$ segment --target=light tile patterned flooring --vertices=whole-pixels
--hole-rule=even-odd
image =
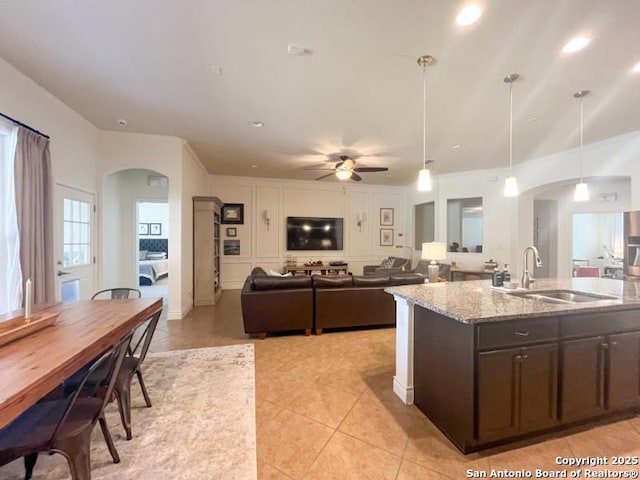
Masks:
[[[395,330],[390,328],[326,333],[321,336],[305,337],[301,335],[271,336],[264,340],[249,338],[243,332],[239,290],[225,291],[218,306],[196,308],[182,321],[161,320],[151,347],[152,352],[250,342],[255,344],[256,367],[258,479],[387,479],[405,480],[456,479],[467,478],[467,468],[490,473],[491,469],[531,470],[535,479],[535,469],[562,470],[555,462],[555,457],[614,456],[640,456],[640,416],[566,434],[545,437],[542,441],[521,443],[466,456],[461,455],[416,407],[403,405],[391,390],[394,368]]]

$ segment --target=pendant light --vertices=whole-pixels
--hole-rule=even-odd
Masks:
[[[510,89],[510,105],[509,128],[509,165],[510,169],[509,176],[505,179],[504,190],[504,197],[514,197],[519,195],[519,192],[516,178],[513,174],[513,82],[520,78],[518,73],[508,74],[504,79],[504,83],[509,83]]]
[[[580,90],[574,94],[574,97],[580,99],[580,147],[579,156],[580,178],[579,182],[576,186],[574,196],[574,201],[578,202],[583,201],[589,201],[589,193],[587,184],[583,180],[583,129],[584,125],[583,118],[583,98],[591,92],[588,90]]]
[[[426,67],[432,65],[434,61],[433,57],[429,55],[425,55],[418,58],[417,63],[423,68],[423,159],[422,168],[419,172],[418,183],[418,191],[431,191],[432,189],[431,175],[430,171],[427,167],[427,164],[433,161],[426,161],[426,80]]]

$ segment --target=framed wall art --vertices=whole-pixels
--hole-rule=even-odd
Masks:
[[[244,204],[224,204],[222,208],[222,216],[221,223],[226,224],[244,224]]]
[[[160,223],[150,223],[149,226],[149,234],[152,235],[158,235],[158,236],[162,234],[162,224]]]
[[[392,208],[380,208],[380,225],[383,226],[393,226],[394,224],[394,209]]]
[[[393,246],[394,242],[394,230],[392,229],[383,228],[381,229],[380,230],[380,246]]]

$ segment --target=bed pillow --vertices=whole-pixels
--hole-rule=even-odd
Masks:
[[[147,252],[146,257],[147,260],[159,260],[166,259],[167,257],[167,253],[165,252]]]
[[[148,251],[144,250],[140,250],[139,253],[139,260],[146,260],[147,258]]]

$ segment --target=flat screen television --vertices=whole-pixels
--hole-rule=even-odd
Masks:
[[[287,250],[343,250],[343,218],[296,217],[287,217]]]

